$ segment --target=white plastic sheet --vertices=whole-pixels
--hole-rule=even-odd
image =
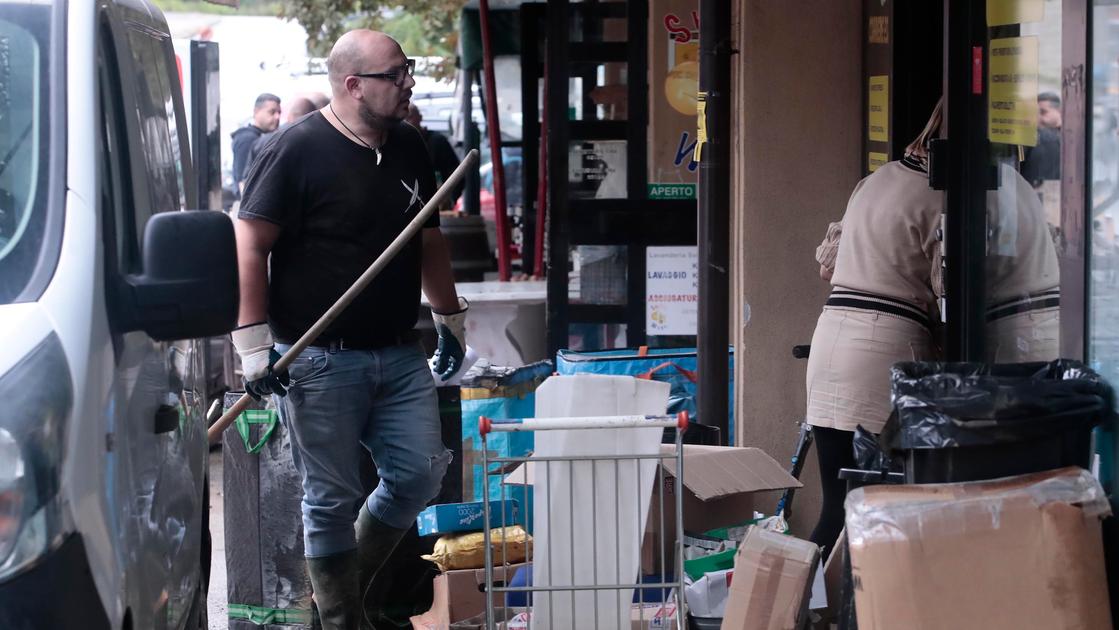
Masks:
[[[606,461],[535,462],[534,537],[534,586],[551,586],[635,584],[639,581],[640,550],[658,463],[655,459]],[[551,377],[536,392],[536,417],[643,414],[664,414],[668,403],[669,384],[620,376],[578,375]],[[615,590],[535,592],[531,626],[545,630],[579,630],[587,628],[629,628],[633,588]],[[538,431],[535,436],[535,457],[658,455],[663,428]]]

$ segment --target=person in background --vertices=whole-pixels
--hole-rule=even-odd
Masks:
[[[293,101],[290,107],[284,113],[284,122],[281,127],[285,126],[312,112],[316,109],[313,102],[307,98],[301,97],[297,97]],[[276,130],[264,133],[252,143],[248,158],[248,166],[245,168],[250,168],[263,147],[276,133]]]
[[[330,97],[321,92],[308,93],[307,98],[313,102],[315,110],[320,110],[326,108],[330,102]]]
[[[1060,179],[1061,140],[1062,115],[1060,97],[1053,92],[1046,92],[1038,95],[1038,138],[1036,146],[1026,148],[1026,155],[1021,167],[1021,175],[1036,189],[1040,189],[1045,181],[1056,181]]]
[[[398,43],[383,33],[357,29],[341,36],[326,63],[334,97],[329,105],[286,126],[263,149],[249,172],[235,228],[240,282],[239,327],[230,335],[242,361],[246,390],[257,397],[271,394],[291,439],[293,463],[302,476],[304,545],[317,614],[324,630],[353,630],[370,621],[363,602],[369,585],[425,505],[437,495],[452,454],[443,445],[434,373],[445,383],[461,368],[465,352],[466,303],[456,293],[447,245],[435,213],[330,326],[283,371],[273,369],[278,358],[303,336],[420,212],[435,192],[434,173],[422,137],[405,121],[413,85],[414,61],[406,58]],[[429,365],[415,328],[422,288],[432,306],[439,347]],[[363,489],[359,463],[371,456],[381,482],[369,496]]]
[[[265,133],[274,131],[278,128],[280,120],[281,104],[279,96],[269,93],[262,93],[256,99],[254,106],[252,121],[247,125],[231,133],[232,141],[233,164],[232,169],[235,195],[239,198],[243,190],[243,185],[250,163],[249,155],[255,141]]]
[[[432,131],[422,125],[423,115],[415,104],[411,103],[406,121],[420,131],[434,166],[439,182],[446,181],[459,164],[460,159],[447,137],[440,133]],[[448,207],[453,207],[457,199],[461,196],[465,183],[460,183],[454,190],[448,201]]]
[[[1038,95],[1039,117],[1039,124],[1041,128],[1056,130],[1060,130],[1062,126],[1062,119],[1061,100],[1059,96],[1052,92],[1045,92]]]

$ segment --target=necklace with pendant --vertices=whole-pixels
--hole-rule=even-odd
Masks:
[[[362,144],[376,153],[376,164],[379,166],[382,160],[382,153],[380,149],[372,146],[363,139],[352,130],[348,126],[333,109],[332,104],[327,104],[331,112],[342,126],[356,139]]]

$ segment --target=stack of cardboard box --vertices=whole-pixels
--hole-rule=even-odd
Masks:
[[[444,571],[433,580],[434,599],[432,608],[426,613],[411,619],[414,628],[426,630],[443,630],[458,622],[483,614],[486,608],[484,556],[476,556],[470,566]],[[480,502],[430,506],[417,517],[417,524],[421,535],[460,536],[482,532],[485,506]],[[518,522],[519,506],[515,501],[492,501],[490,506],[492,523],[496,526]],[[517,572],[528,566],[525,562],[494,566],[494,583],[503,583],[513,579]],[[495,606],[499,607],[504,604],[499,594],[493,594]],[[459,566],[462,562],[455,562],[452,566]]]

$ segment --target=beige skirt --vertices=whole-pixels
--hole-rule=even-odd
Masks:
[[[1060,353],[1060,332],[1059,307],[1052,307],[1014,314],[987,323],[987,344],[986,353],[990,363],[1006,363],[1056,360]]]
[[[916,322],[903,317],[867,310],[830,306],[824,308],[813,335],[807,370],[807,422],[814,426],[852,431],[859,425],[872,432],[880,432],[891,411],[890,388],[890,367],[898,361],[928,360],[932,358],[931,339],[928,329]]]

